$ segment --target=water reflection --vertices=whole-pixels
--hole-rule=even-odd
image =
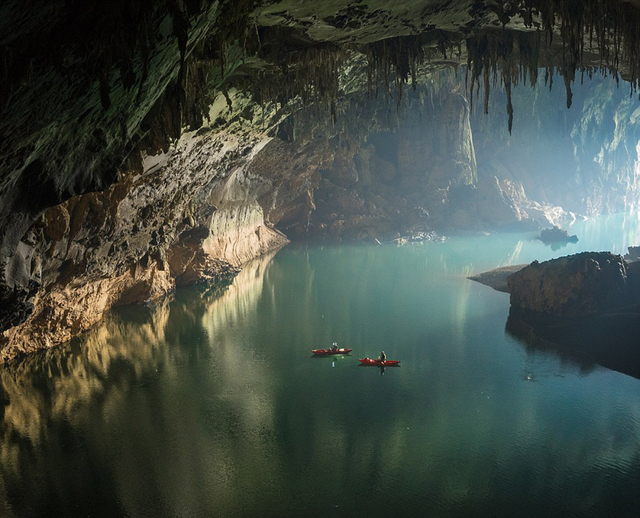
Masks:
[[[570,362],[577,366],[583,374],[589,373],[598,365],[621,372],[630,376],[640,379],[640,314],[634,313],[614,314],[562,319],[548,319],[513,311],[507,320],[506,332],[523,344],[529,354],[541,353],[554,355],[564,362]]]
[[[595,360],[584,351],[577,349],[541,338],[535,331],[531,324],[526,322],[519,315],[515,316],[510,315],[507,321],[505,328],[506,333],[514,338],[525,348],[529,362],[535,362],[538,357],[550,357],[559,359],[563,367],[567,370],[574,368],[578,370],[581,376],[586,376],[599,367]],[[524,379],[528,381],[532,381],[534,376],[529,367],[524,375]]]
[[[562,249],[566,247],[570,243],[566,241],[560,241],[562,242],[555,241],[557,242],[552,242],[544,243],[546,247],[547,246],[553,251],[557,251]]]
[[[413,248],[377,247],[291,247],[246,267],[232,285],[212,290],[203,288],[179,291],[173,300],[153,309],[132,308],[115,315],[69,347],[31,358],[0,373],[2,419],[0,423],[0,516],[39,516],[352,516],[593,515],[638,509],[636,489],[640,481],[640,386],[636,380],[542,350],[540,344],[517,348],[503,327],[509,297],[465,279],[472,269],[507,261],[516,249],[525,257],[531,244],[520,237],[493,236],[464,239]],[[357,357],[375,356],[383,349],[403,367],[385,371],[358,367]],[[351,357],[312,360],[309,350],[335,342],[355,350]],[[392,493],[392,501],[371,497]]]
[[[225,487],[233,486],[234,453],[217,426],[222,420],[232,436],[264,442],[272,419],[269,373],[240,347],[234,347],[216,330],[230,326],[259,298],[263,269],[272,257],[266,257],[243,270],[231,288],[205,288],[179,293],[176,298],[152,309],[130,308],[112,315],[100,326],[65,348],[32,356],[0,373],[0,397],[3,404],[0,434],[0,509],[2,516],[54,516],[64,509],[71,515],[175,515],[181,509],[212,505],[211,485],[216,486],[216,506],[223,505]],[[196,376],[215,369],[215,378],[203,384]],[[207,393],[210,384],[222,383],[225,388]],[[247,389],[246,376],[251,376],[251,388]],[[202,365],[204,369],[191,370],[194,365]],[[201,399],[191,397],[199,392]]]

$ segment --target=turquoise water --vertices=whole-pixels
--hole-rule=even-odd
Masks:
[[[443,242],[412,246],[291,246],[247,266],[230,287],[217,289],[189,288],[155,309],[128,308],[115,313],[104,324],[65,347],[27,359],[1,372],[0,471],[0,516],[48,516],[322,517],[447,516],[639,516],[640,504],[640,380],[550,350],[526,347],[504,331],[509,308],[508,296],[466,279],[470,275],[501,265],[524,263],[587,250],[612,250],[619,253],[640,242],[640,222],[636,214],[580,223],[569,230],[581,240],[555,251],[526,235],[458,236]],[[356,358],[378,354],[403,361],[400,368],[360,368]],[[355,348],[351,356],[313,359],[309,349],[332,344]]]

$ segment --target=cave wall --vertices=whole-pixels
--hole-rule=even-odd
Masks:
[[[96,324],[112,306],[135,303],[154,303],[180,285],[232,276],[243,263],[286,244],[289,238],[321,238],[332,239],[393,238],[405,231],[430,228],[424,197],[439,192],[432,203],[441,205],[449,186],[474,183],[476,167],[470,130],[468,105],[463,95],[443,87],[428,97],[423,89],[407,95],[401,108],[387,95],[372,99],[362,93],[345,100],[338,125],[325,110],[315,107],[281,108],[279,104],[257,105],[249,94],[233,88],[217,95],[209,108],[207,121],[199,130],[187,131],[169,146],[156,146],[155,154],[142,150],[133,154],[110,189],[78,195],[44,211],[28,229],[7,261],[6,272],[14,287],[22,286],[22,298],[6,311],[0,342],[2,360],[60,343]],[[383,134],[386,141],[393,141],[394,157],[375,144]],[[410,146],[401,143],[411,138]]]
[[[125,157],[141,140],[151,125],[149,114],[160,105],[160,99],[181,75],[185,74],[184,57],[194,49],[205,36],[207,27],[214,26],[221,12],[217,3],[190,2],[179,8],[168,3],[143,1],[108,3],[94,2],[78,3],[55,0],[50,2],[35,2],[31,11],[21,2],[3,2],[0,18],[1,44],[0,137],[0,226],[3,230],[0,252],[3,258],[12,254],[15,246],[34,219],[43,209],[85,192],[104,189],[114,182]],[[166,128],[171,133],[180,128],[180,107],[173,108],[178,119]]]
[[[564,103],[566,93],[563,84],[554,83],[552,89],[541,73],[535,89],[522,85],[513,90],[514,123],[511,135],[507,131],[502,107],[506,101],[505,90],[495,89],[492,94],[495,102],[490,105],[488,116],[478,109],[472,115],[472,127],[477,146],[480,178],[496,176],[500,179],[521,182],[529,198],[587,216],[637,209],[640,198],[639,153],[640,127],[637,123],[640,112],[637,95],[630,95],[630,84],[599,74],[577,81],[573,88],[572,106],[568,110]]]
[[[412,0],[396,3],[372,1],[349,7],[332,0],[305,5],[283,1],[134,0],[109,3],[56,0],[29,5],[10,0],[0,5],[0,303],[0,361],[59,343],[95,324],[114,305],[158,301],[177,285],[233,275],[241,263],[295,239],[404,239],[403,235],[433,237],[432,230],[506,228],[514,222],[529,228],[567,216],[562,206],[587,213],[632,206],[637,199],[637,107],[607,84],[589,94],[569,88],[577,70],[599,62],[602,70],[619,72],[637,84],[638,71],[632,56],[640,53],[640,40],[632,30],[638,7],[627,2],[590,2],[573,11],[556,1],[474,2],[467,0]],[[533,75],[539,65],[562,72],[567,104],[573,99],[575,116],[558,115],[536,89],[522,95],[515,87],[521,74]],[[531,167],[548,146],[558,145],[541,122],[550,112],[569,135],[573,156],[562,155],[563,172],[537,175]],[[474,116],[468,89],[481,84],[493,90],[492,112],[480,124]],[[505,140],[505,119],[516,128],[527,125],[539,136],[528,155],[518,152],[518,140]],[[558,198],[544,188],[548,181],[566,186],[571,195]],[[577,40],[589,26],[596,35],[586,52]],[[438,72],[466,63],[466,73]]]
[[[490,127],[477,129],[461,74],[438,70],[422,85],[405,93],[400,101],[392,95],[349,94],[338,106],[338,120],[319,106],[258,104],[248,92],[231,88],[215,97],[209,108],[207,120],[198,130],[187,131],[173,143],[133,154],[110,189],[75,196],[48,209],[31,225],[7,262],[6,273],[16,286],[24,286],[24,296],[6,314],[0,346],[3,360],[60,343],[98,323],[112,306],[135,303],[154,303],[181,285],[233,276],[245,262],[286,244],[289,239],[308,239],[400,241],[410,235],[433,240],[434,231],[512,229],[534,229],[568,215],[559,207],[532,199],[531,192],[544,198],[536,188],[545,185],[522,160],[508,161],[511,142],[504,134],[505,118],[489,115],[484,123]],[[531,124],[544,124],[546,113],[539,108]],[[589,196],[588,189],[574,189],[572,195]],[[493,170],[498,158],[503,158],[503,169]],[[564,173],[569,180],[576,177],[576,169]]]
[[[27,287],[25,296],[15,308],[7,308],[0,345],[2,360],[63,342],[97,323],[112,306],[135,303],[151,303],[162,298],[178,285],[224,278],[235,274],[239,265],[256,256],[286,244],[286,237],[265,223],[262,210],[256,200],[263,183],[248,176],[244,168],[271,138],[267,135],[272,118],[278,120],[276,112],[248,104],[250,97],[221,95],[211,107],[212,125],[193,132],[187,132],[165,152],[143,157],[138,167],[122,172],[118,181],[107,190],[80,195],[46,210],[29,229],[8,262],[8,274],[15,284]]]

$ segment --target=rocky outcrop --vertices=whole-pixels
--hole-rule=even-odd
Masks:
[[[621,256],[605,252],[586,252],[540,263],[536,261],[518,272],[511,275],[507,280],[512,308],[550,315],[566,317],[602,313],[621,308],[640,301],[637,272],[636,268],[632,272]]]
[[[633,247],[628,247],[628,252],[624,257],[625,261],[630,262],[640,261],[640,246],[631,246]]]
[[[554,226],[554,227],[541,230],[539,238],[542,242],[546,244],[559,243],[575,243],[579,241],[576,235],[569,235],[567,231],[558,227],[559,226]]]
[[[59,344],[99,322],[110,308],[124,304],[156,302],[178,285],[227,278],[236,274],[240,265],[250,259],[286,244],[288,240],[266,222],[257,198],[264,188],[264,181],[246,175],[245,167],[268,141],[269,121],[274,112],[260,110],[261,115],[245,110],[247,99],[235,96],[229,105],[222,95],[222,100],[211,108],[216,121],[235,119],[223,129],[209,127],[199,133],[188,132],[165,153],[146,157],[137,169],[123,173],[120,180],[108,190],[77,196],[44,212],[19,243],[18,251],[8,262],[7,272],[14,285],[32,287],[21,307],[17,306],[0,337],[0,360],[5,361],[21,354]],[[237,111],[255,119],[253,126],[242,123]],[[276,193],[280,185],[276,183],[271,186]]]

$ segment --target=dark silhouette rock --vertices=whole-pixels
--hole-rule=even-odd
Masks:
[[[630,262],[632,262],[640,260],[640,246],[632,246],[628,247],[628,252],[629,253],[624,256],[625,261]]]
[[[578,242],[578,239],[576,235],[569,235],[567,231],[558,227],[559,226],[554,226],[554,227],[546,229],[541,230],[539,238],[543,243],[548,244],[557,243]]]

